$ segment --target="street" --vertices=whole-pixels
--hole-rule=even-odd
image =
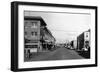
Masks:
[[[24,60],[27,61],[41,61],[54,60],[65,60],[78,59],[84,59],[82,56],[78,55],[78,53],[73,50],[70,50],[66,48],[62,47],[58,48],[57,49],[53,51],[43,52],[35,53],[30,56],[32,57]]]

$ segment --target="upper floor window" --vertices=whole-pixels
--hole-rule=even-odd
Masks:
[[[25,30],[25,35],[27,35],[27,32]]]
[[[37,36],[38,35],[37,32],[31,32],[32,36]]]
[[[30,28],[37,28],[38,26],[36,22],[32,22],[32,27]]]

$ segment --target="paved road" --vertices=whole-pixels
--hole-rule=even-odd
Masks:
[[[78,53],[73,50],[71,50],[64,48],[59,48],[53,51],[46,52],[35,54],[33,54],[31,59],[27,59],[30,61],[41,61],[44,60],[42,61],[47,60],[63,60],[76,59],[85,59],[79,55],[78,54]]]

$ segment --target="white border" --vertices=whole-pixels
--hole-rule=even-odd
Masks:
[[[18,39],[19,37],[18,42],[18,46],[19,44],[18,49],[18,68],[30,68],[43,67],[58,66],[65,66],[78,65],[93,64],[95,64],[95,10],[91,9],[86,9],[70,8],[54,7],[38,6],[31,6],[23,5],[19,5],[18,8],[18,22],[19,20],[18,25],[18,36],[19,34]],[[91,27],[90,25],[91,31],[91,37],[92,35],[91,40],[91,59],[84,59],[80,60],[82,59],[76,60],[66,60],[50,61],[38,61],[28,62],[24,62],[24,38],[23,40],[24,34],[23,36],[24,30],[24,16],[23,18],[24,14],[24,10],[33,11],[47,11],[62,12],[71,12],[78,13],[76,12],[80,13],[78,12],[83,13],[90,13],[91,15]]]

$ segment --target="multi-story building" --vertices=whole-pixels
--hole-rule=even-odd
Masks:
[[[29,49],[30,51],[31,52],[42,52],[44,50],[48,49],[48,45],[54,44],[55,40],[55,38],[53,37],[51,32],[47,29],[46,25],[47,25],[41,17],[26,16],[24,18],[24,37],[25,41],[24,42],[25,52],[27,53]]]
[[[85,48],[87,44],[89,47],[90,45],[90,28],[89,30],[84,32],[77,37],[77,50],[79,50],[79,51],[83,49],[81,48]]]
[[[49,29],[46,28],[48,27],[43,27],[45,28],[41,28],[41,33],[40,31],[41,35],[41,42],[43,50],[49,50],[53,48],[51,47],[54,47],[56,39],[55,39]]]
[[[90,43],[90,32],[91,34],[90,30],[89,28],[89,30],[84,32],[77,37],[77,52],[82,56],[85,58],[90,58],[91,57],[90,52],[91,48]]]

